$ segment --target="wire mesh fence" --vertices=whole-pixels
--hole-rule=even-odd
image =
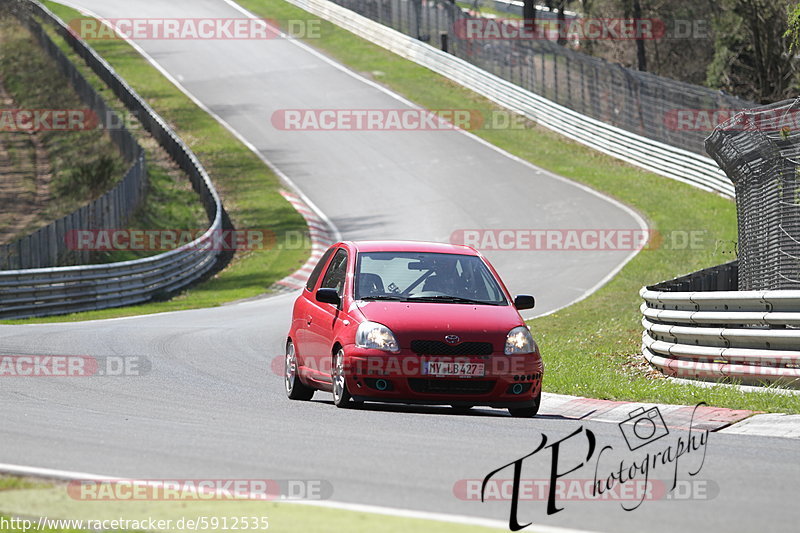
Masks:
[[[800,181],[797,174],[800,157],[800,100],[788,100],[741,112],[718,127],[705,143],[708,151],[735,185],[738,223],[739,290],[800,289]]]
[[[31,17],[31,13],[23,4],[12,3],[6,12],[15,16],[26,25],[42,48],[54,61],[60,71],[68,80],[82,101],[94,114],[130,167],[113,188],[95,200],[67,215],[14,242],[0,246],[0,270],[13,270],[87,264],[93,260],[90,252],[71,250],[68,245],[68,237],[74,230],[89,230],[121,227],[138,207],[143,199],[147,185],[147,165],[144,151],[130,132],[126,129],[118,116],[106,103],[63,52],[50,38],[39,23]]]
[[[534,32],[535,38],[496,38],[498,33],[505,35],[524,35],[518,26],[522,21],[492,19],[472,16],[449,0],[331,0],[336,4],[446,51],[502,78],[577,112],[660,142],[703,155],[703,141],[714,127],[705,120],[725,110],[736,111],[753,107],[753,103],[710,89],[631,69],[572,50]]]

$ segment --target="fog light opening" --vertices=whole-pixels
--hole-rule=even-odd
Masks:
[[[521,394],[524,388],[521,383],[517,383],[512,386],[512,393],[516,395]]]
[[[384,379],[377,379],[375,383],[375,388],[380,391],[384,391],[388,389],[389,385],[388,381]]]

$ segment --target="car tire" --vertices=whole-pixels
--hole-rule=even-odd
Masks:
[[[334,357],[332,372],[333,398],[335,407],[346,408],[351,406],[351,395],[348,390],[347,383],[346,372],[344,366],[344,352],[343,348],[339,348]]]
[[[535,397],[533,405],[522,407],[509,407],[508,411],[511,416],[517,418],[530,418],[534,417],[538,413],[541,401],[541,393]]]
[[[295,400],[310,400],[313,396],[316,390],[305,385],[300,380],[297,371],[297,363],[295,349],[292,341],[288,341],[286,347],[284,381],[288,398]]]

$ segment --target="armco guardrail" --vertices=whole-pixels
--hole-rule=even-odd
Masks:
[[[220,252],[215,243],[220,231],[231,227],[218,195],[207,173],[194,154],[161,118],[114,71],[93,49],[73,35],[62,21],[38,2],[19,3],[33,14],[54,25],[58,32],[139,119],[143,125],[188,175],[204,206],[211,222],[208,230],[200,238],[175,250],[139,260],[99,265],[5,271],[0,271],[0,319],[43,316],[125,305],[150,300],[186,286],[208,273],[218,263]]]
[[[676,377],[710,380],[730,379],[747,384],[776,383],[800,388],[800,291],[792,290],[758,291],[736,291],[737,265],[733,262],[642,289],[640,294],[644,301],[641,307],[644,329],[642,350],[646,359],[665,374]]]
[[[492,8],[497,11],[512,13],[516,15],[522,15],[524,2],[516,0],[467,0],[469,10],[488,8]],[[551,10],[545,6],[535,5],[537,12],[537,18],[540,20],[553,20],[557,18],[557,12]],[[565,9],[564,13],[566,19],[576,18],[579,14]]]
[[[286,0],[298,7],[335,24],[401,56],[428,68],[475,92],[556,132],[606,154],[661,175],[694,185],[704,190],[714,191],[729,197],[734,195],[734,186],[712,159],[641,136],[578,113],[483,70],[461,59],[326,0]]]

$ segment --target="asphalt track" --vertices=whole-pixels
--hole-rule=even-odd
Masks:
[[[569,420],[554,414],[530,420],[510,419],[503,411],[481,410],[460,417],[447,409],[371,406],[361,410],[336,410],[322,392],[312,403],[289,402],[270,362],[282,351],[293,294],[217,308],[90,323],[29,326],[0,326],[0,353],[145,356],[153,366],[145,376],[121,378],[4,379],[0,390],[3,412],[0,430],[0,462],[135,478],[224,478],[320,479],[330,481],[337,501],[500,519],[508,518],[508,503],[464,501],[453,493],[459,480],[480,479],[493,470],[534,450],[544,432],[552,443],[582,426],[594,432],[600,445],[613,445],[613,456],[631,460],[643,451],[630,452],[616,424]],[[455,228],[638,228],[639,222],[627,211],[586,190],[514,160],[462,134],[451,132],[357,132],[293,133],[272,130],[269,118],[273,110],[285,108],[392,108],[405,105],[289,41],[143,41],[138,44],[203,103],[226,120],[300,187],[331,219],[345,238],[402,238],[446,240]],[[710,490],[687,501],[646,501],[637,511],[624,512],[617,502],[563,501],[564,511],[548,516],[542,502],[523,502],[520,521],[600,531],[787,531],[796,529],[800,450],[795,440],[712,433],[701,472],[694,479],[688,475],[700,465],[697,453],[682,458],[676,471],[679,480],[702,479]],[[628,254],[609,252],[595,254],[510,252],[489,255],[514,292],[536,293],[540,311],[555,309],[581,296],[618,267]],[[128,1],[82,0],[79,4],[105,17],[240,17],[240,13],[221,0]],[[586,443],[579,437],[564,444],[559,464],[566,469],[586,458]],[[526,462],[523,477],[545,479],[550,473],[549,450]],[[650,477],[672,480],[672,466],[661,466]],[[593,479],[593,462],[569,477]],[[675,430],[661,444],[684,434]]]

